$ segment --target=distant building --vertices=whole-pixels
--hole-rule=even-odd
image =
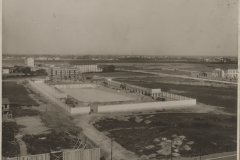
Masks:
[[[26,59],[25,60],[25,65],[30,67],[34,67],[34,59],[32,58],[28,58]]]
[[[67,79],[78,79],[79,77],[79,69],[76,67],[53,67],[51,68],[50,69],[50,75],[52,78]]]
[[[213,70],[212,76],[218,78],[223,78],[224,76],[224,70],[218,69],[214,69],[216,70]]]
[[[2,117],[5,118],[12,118],[12,112],[13,111],[9,110],[10,106],[10,102],[9,102],[8,98],[2,98]]]
[[[99,69],[97,65],[78,65],[75,67],[79,68],[79,72],[81,73],[90,72],[102,72],[102,70],[100,67]]]
[[[226,75],[230,78],[237,78],[238,76],[238,69],[229,69],[227,70],[226,71]]]
[[[2,74],[9,74],[9,72],[10,74],[9,69],[4,69],[3,67],[2,72]]]
[[[35,59],[39,60],[48,60],[48,58],[46,57],[39,57]]]

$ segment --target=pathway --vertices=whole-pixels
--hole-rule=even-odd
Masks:
[[[82,115],[78,117],[77,118],[78,121],[76,125],[82,127],[83,130],[85,135],[87,135],[96,145],[100,147],[102,153],[102,151],[103,151],[105,158],[110,160],[111,146],[111,139],[106,136],[105,133],[99,132],[95,127],[90,124],[90,121],[94,115]],[[135,160],[140,159],[132,152],[128,151],[116,142],[113,142],[113,148],[112,146],[113,156],[112,160]]]
[[[20,156],[27,156],[28,155],[27,152],[27,148],[25,142],[22,140],[19,141],[20,151]]]

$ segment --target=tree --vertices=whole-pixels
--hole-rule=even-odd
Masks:
[[[115,70],[115,66],[111,65],[108,66],[103,68],[103,72],[114,72]]]
[[[31,68],[29,67],[25,67],[27,68],[23,68],[22,67],[21,72],[25,74],[30,74],[31,72]]]

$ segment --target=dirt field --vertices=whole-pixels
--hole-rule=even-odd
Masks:
[[[183,157],[191,157],[199,155],[199,147],[201,147],[201,155],[205,155],[224,152],[236,151],[237,130],[237,117],[228,115],[204,114],[195,113],[190,114],[186,113],[160,113],[162,114],[140,115],[129,115],[123,116],[126,120],[122,120],[111,118],[104,118],[98,121],[93,125],[100,131],[106,133],[109,138],[114,138],[122,146],[128,150],[134,152],[139,156],[144,155],[160,158],[165,158],[169,157],[170,153],[168,148],[169,142],[168,142],[162,138],[173,139],[174,149],[178,148],[177,152]],[[136,119],[142,119],[142,122],[137,122]],[[145,121],[147,120],[151,122],[148,125]],[[181,136],[185,136],[185,138],[180,138]]]
[[[59,92],[59,91],[44,83],[36,83],[36,85],[38,85],[40,87],[45,90],[52,95],[59,94],[61,94],[61,92]]]
[[[121,101],[125,101],[134,100],[131,98],[129,98],[119,94],[118,94],[117,90],[115,94],[96,89],[60,89],[64,92],[70,95],[80,101],[87,102],[104,102]]]
[[[14,144],[8,143],[14,141],[14,135],[15,133],[17,136],[18,131],[18,127],[16,123],[13,121],[9,121],[11,122],[3,122],[2,125],[2,156],[7,157],[14,157],[20,154],[20,148],[18,144]]]
[[[36,116],[32,117],[23,117],[15,118],[18,125],[22,127],[19,127],[19,130],[21,134],[37,134],[41,131],[48,129],[50,129],[44,125],[46,124],[44,124],[39,116]],[[49,131],[47,132],[46,131],[43,133],[50,133]]]

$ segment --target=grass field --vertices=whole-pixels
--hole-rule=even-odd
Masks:
[[[16,157],[19,153],[20,155],[20,148],[18,143],[14,144],[9,143],[9,142],[14,141],[14,133],[17,134],[18,132],[18,128],[16,122],[2,122],[2,147],[3,145],[2,150],[2,156],[5,157]]]
[[[153,76],[153,74],[149,74],[136,72],[126,72],[117,71],[113,72],[106,72],[90,73],[84,73],[81,75],[86,76],[92,76],[90,77],[97,75],[95,76],[106,77],[127,77],[142,76]]]
[[[149,70],[149,72],[154,72],[166,74],[177,75],[191,75],[191,72],[181,71],[175,70],[177,71],[167,70]]]
[[[24,107],[24,108],[18,105],[14,105],[14,104],[10,106],[10,110],[12,110],[13,118],[19,117],[32,116],[36,116],[40,113],[36,110],[32,109],[29,107]]]
[[[8,98],[11,104],[23,105],[27,106],[31,106],[33,105],[38,106],[38,103],[29,97],[28,92],[25,87],[21,84],[16,83],[18,82],[3,81],[2,84],[2,97],[4,98]]]
[[[113,138],[122,146],[128,150],[132,151],[138,155],[151,155],[164,148],[171,147],[166,144],[163,146],[159,145],[167,142],[162,140],[162,138],[172,139],[175,147],[176,147],[175,139],[172,135],[178,136],[182,135],[186,137],[186,139],[181,141],[182,144],[177,147],[181,156],[186,157],[191,157],[199,155],[199,149],[201,149],[201,155],[208,155],[208,154],[225,152],[236,151],[237,147],[237,117],[233,116],[210,114],[200,114],[172,113],[161,113],[163,114],[143,115],[137,117],[144,120],[139,123],[135,121],[136,116],[124,116],[129,117],[128,121],[121,121],[114,119],[107,118],[99,121],[94,124],[99,131],[104,132],[109,132],[108,137]],[[169,150],[167,151],[157,155],[157,158],[163,158],[169,157]],[[153,148],[150,149],[144,148],[153,144]],[[145,119],[146,120],[152,121],[148,124],[144,123]],[[159,141],[154,141],[157,137]]]
[[[50,153],[48,152],[54,151],[59,147],[62,149],[69,149],[74,147],[75,143],[70,143],[72,142],[68,139],[66,138],[64,141],[64,135],[63,133],[59,133],[53,132],[49,134],[48,134],[30,135],[26,135],[23,137],[23,141],[26,143],[27,147],[27,152],[32,155],[39,154]]]
[[[125,82],[131,84],[148,88],[161,88],[162,91],[175,93],[172,91],[178,91],[177,95],[178,94],[184,96],[190,97],[198,100],[196,101],[202,103],[209,105],[217,106],[220,107],[224,107],[223,109],[228,112],[233,113],[237,113],[237,88],[231,88],[211,87],[200,86],[186,85],[180,85],[164,83],[161,83],[161,78],[154,81],[150,83],[146,83],[142,81],[147,80],[147,78],[143,78],[139,79],[137,78],[133,78],[135,79],[115,79],[122,82]],[[143,82],[137,81],[135,80],[140,80]],[[192,80],[185,80],[190,82]],[[171,80],[172,78],[168,79]]]

